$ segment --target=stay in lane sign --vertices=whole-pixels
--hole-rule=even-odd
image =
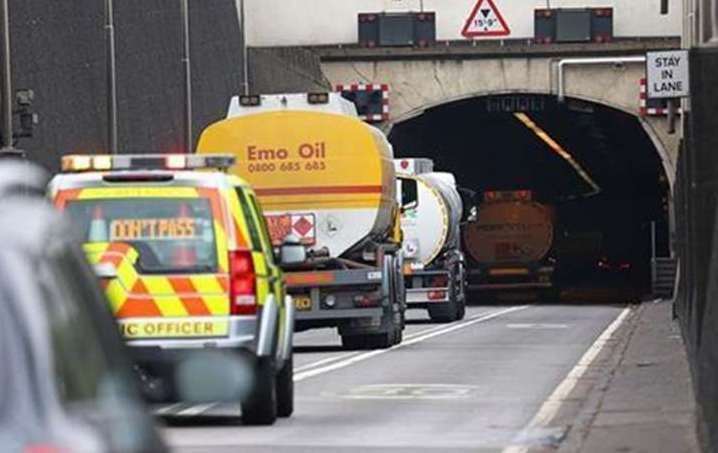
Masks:
[[[684,50],[672,50],[668,51],[647,52],[646,56],[647,92],[648,98],[677,98],[689,96],[689,64],[688,51]]]

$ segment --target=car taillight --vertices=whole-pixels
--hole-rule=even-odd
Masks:
[[[230,313],[233,315],[247,315],[256,314],[257,310],[257,304],[255,290],[255,274],[251,251],[234,251],[229,253],[230,283]]]
[[[68,453],[68,450],[49,444],[33,444],[25,446],[23,453]]]

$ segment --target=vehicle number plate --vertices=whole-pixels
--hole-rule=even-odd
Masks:
[[[382,273],[377,271],[367,272],[367,280],[374,281],[380,281],[382,278]]]
[[[308,296],[293,296],[293,298],[296,310],[301,311],[307,311],[311,310],[312,306],[312,299]]]

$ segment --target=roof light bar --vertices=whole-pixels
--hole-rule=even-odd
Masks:
[[[261,105],[261,97],[258,95],[240,95],[239,98],[240,105],[246,107],[255,106],[257,106]]]
[[[307,102],[310,104],[329,104],[329,94],[325,92],[316,92],[314,93],[308,93],[307,98]]]
[[[124,170],[184,170],[217,169],[225,171],[235,164],[235,156],[226,154],[208,154],[204,155],[184,154],[141,154],[133,155],[128,154],[124,155],[67,155],[62,158],[62,172],[78,172]]]
[[[167,155],[165,159],[166,159],[166,167],[170,169],[181,169],[186,168],[187,162],[186,155],[178,155],[174,154],[172,155]]]

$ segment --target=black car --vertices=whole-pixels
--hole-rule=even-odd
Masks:
[[[107,304],[71,226],[43,197],[45,179],[43,173],[26,163],[1,161],[0,167],[0,350],[0,445],[3,452],[42,453],[97,452],[162,452],[166,450],[138,392],[130,363]]]

